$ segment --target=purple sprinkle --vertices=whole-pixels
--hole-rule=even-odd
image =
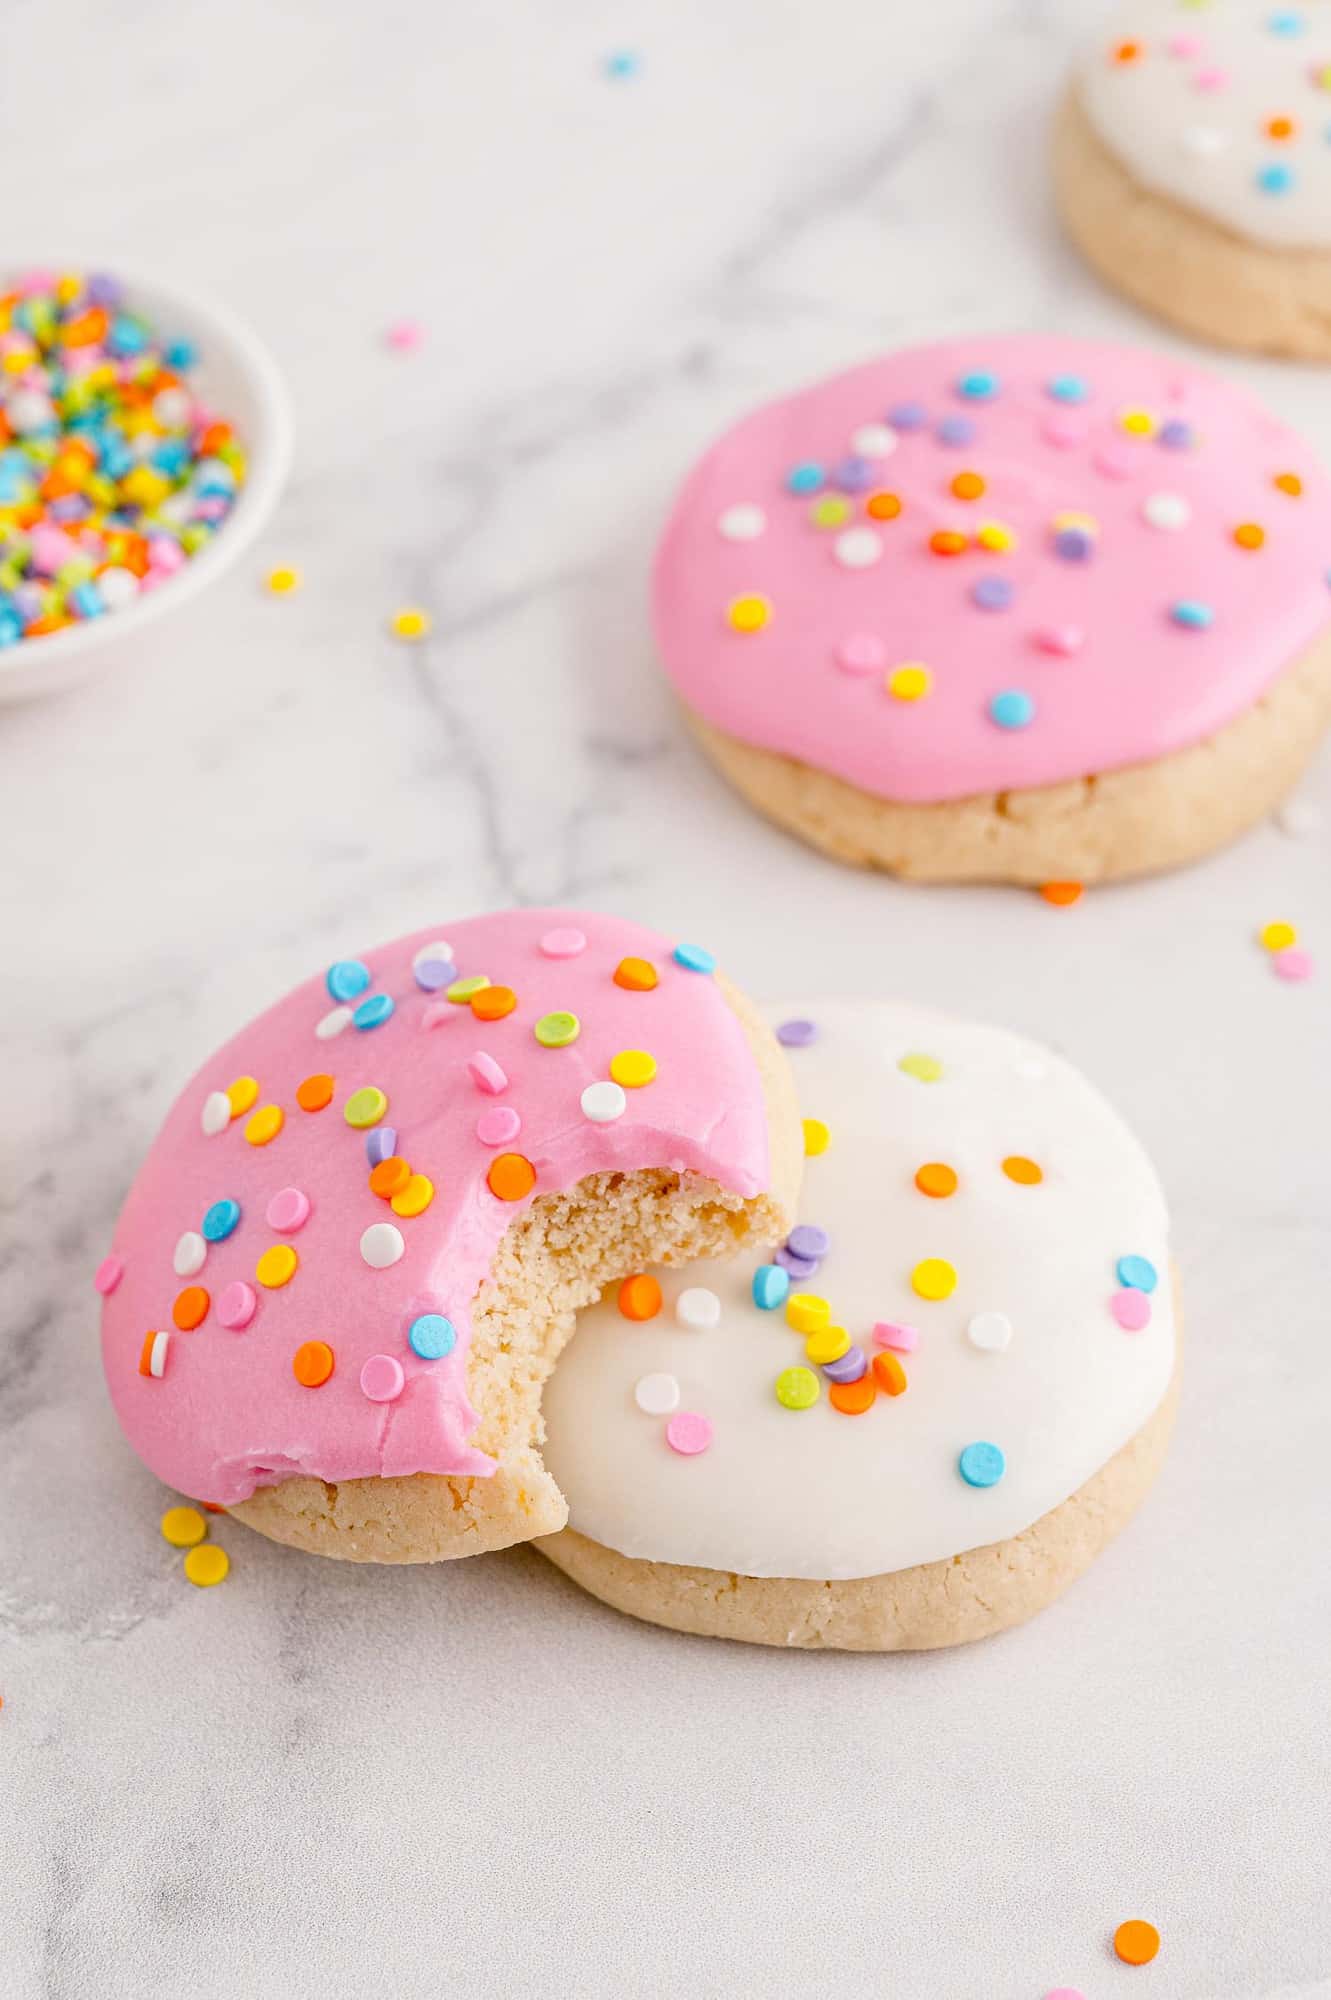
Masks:
[[[801,1224],[791,1231],[786,1241],[786,1247],[798,1258],[806,1260],[819,1260],[828,1253],[830,1242],[826,1231],[815,1225]]]
[[[831,483],[843,492],[852,493],[859,492],[876,483],[877,475],[872,465],[862,457],[850,456],[839,463],[833,471]]]
[[[982,577],[973,585],[971,593],[972,600],[977,607],[988,610],[999,610],[1009,608],[1014,598],[1013,586],[1008,579],[996,576]]]
[[[857,1345],[852,1345],[843,1356],[834,1362],[823,1364],[822,1373],[833,1382],[846,1384],[858,1381],[866,1372],[869,1363],[863,1349]]]
[[[816,1039],[817,1031],[815,1023],[806,1019],[793,1019],[781,1024],[776,1031],[778,1043],[786,1047],[807,1047]],[[1327,579],[1331,583],[1331,575]]]
[[[960,446],[972,442],[976,433],[976,425],[970,417],[962,415],[949,415],[941,420],[936,429],[935,435],[939,443],[951,446]]]
[[[457,978],[456,967],[446,961],[437,959],[426,959],[413,967],[416,984],[424,991],[433,992],[453,982]]]
[[[1159,443],[1167,449],[1175,450],[1191,448],[1194,441],[1192,429],[1188,423],[1179,419],[1172,419],[1162,425],[1157,435]]]
[[[372,1168],[396,1153],[397,1141],[396,1129],[381,1125],[370,1131],[366,1138],[366,1155]]]
[[[819,1260],[804,1258],[782,1246],[775,1253],[774,1261],[787,1271],[790,1276],[801,1279],[809,1278],[816,1274]]]
[[[1094,538],[1081,528],[1070,527],[1059,530],[1054,539],[1055,552],[1065,560],[1079,562],[1088,561],[1094,551]]]
[[[923,428],[928,421],[927,412],[924,406],[918,402],[905,402],[894,406],[887,412],[887,423],[893,428],[904,433],[917,431]]]
[[[102,273],[90,274],[86,287],[86,294],[89,301],[95,305],[114,307],[120,305],[123,295],[123,287],[116,277]]]

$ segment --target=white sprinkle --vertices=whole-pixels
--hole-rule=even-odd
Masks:
[[[669,1373],[659,1372],[645,1375],[635,1384],[634,1399],[637,1407],[646,1414],[655,1416],[668,1415],[678,1407],[680,1400],[680,1387],[675,1377]]]
[[[1175,531],[1186,527],[1192,518],[1192,508],[1185,497],[1174,492],[1162,491],[1147,496],[1142,503],[1142,515],[1151,526],[1161,530]]]
[[[837,561],[847,568],[862,568],[874,565],[881,559],[883,547],[880,537],[870,528],[856,527],[844,531],[835,538],[834,553]]]
[[[676,1302],[675,1315],[679,1324],[695,1330],[712,1328],[719,1324],[721,1316],[721,1303],[717,1294],[706,1287],[689,1287],[681,1292]]]
[[[758,539],[766,530],[766,516],[764,510],[755,504],[743,503],[728,507],[718,518],[717,529],[722,537],[730,541],[745,542]]]
[[[612,1122],[622,1116],[627,1107],[627,1097],[623,1087],[611,1080],[601,1080],[591,1083],[583,1090],[580,1100],[582,1112],[587,1119],[598,1124]]]
[[[173,1268],[176,1274],[183,1277],[192,1276],[202,1269],[207,1255],[207,1245],[201,1234],[187,1230],[178,1240],[173,1255]]]
[[[867,425],[855,431],[851,439],[851,449],[855,455],[870,459],[887,457],[896,450],[899,440],[897,432],[887,425]]]
[[[1001,1352],[1007,1348],[1012,1338],[1013,1328],[1010,1320],[1005,1314],[987,1310],[972,1317],[967,1328],[968,1337],[976,1348],[985,1352]]]
[[[394,1224],[376,1223],[365,1230],[360,1239],[360,1251],[363,1259],[371,1268],[380,1269],[387,1268],[399,1261],[405,1253],[405,1243],[402,1233]]]
[[[453,948],[448,941],[440,939],[431,942],[419,948],[413,957],[413,968],[430,961],[454,964]]]
[[[121,608],[139,595],[139,580],[133,571],[119,566],[111,566],[100,571],[96,578],[97,589],[105,605],[111,609]]]
[[[322,1017],[315,1027],[315,1035],[322,1040],[328,1040],[340,1035],[351,1022],[353,1009],[346,1006],[338,1006]]]
[[[1192,126],[1184,129],[1180,136],[1183,147],[1197,157],[1213,157],[1223,151],[1229,144],[1229,135],[1224,129],[1211,126]]]
[[[1305,838],[1316,835],[1321,829],[1324,822],[1324,816],[1320,807],[1310,801],[1293,800],[1281,807],[1276,815],[1277,825],[1286,836],[1294,839]]]
[[[205,1135],[214,1136],[227,1128],[231,1119],[231,1104],[226,1092],[217,1090],[209,1093],[205,1099],[201,1115],[201,1126]]]
[[[159,1331],[154,1336],[149,1356],[149,1374],[159,1379],[164,1375],[171,1335],[168,1331]]]

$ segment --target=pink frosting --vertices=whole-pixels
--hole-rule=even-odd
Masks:
[[[480,974],[517,992],[516,1010],[491,1022],[417,987],[413,957],[441,934],[433,929],[362,955],[372,983],[349,1004],[388,994],[396,1009],[382,1025],[318,1039],[314,1028],[334,1007],[322,977],[307,981],[220,1049],[178,1098],[129,1195],[112,1249],[124,1270],[103,1304],[103,1359],[114,1405],[129,1440],[156,1475],[191,1496],[226,1505],[296,1473],[332,1480],[417,1473],[488,1475],[494,1462],[467,1442],[477,1422],[465,1388],[471,1305],[504,1232],[530,1200],[601,1170],[664,1166],[705,1175],[746,1198],[768,1186],[768,1138],[760,1077],[742,1029],[709,974],[676,964],[667,940],[631,922],[566,912],[519,911],[444,926],[459,978]],[[347,1099],[365,1085],[384,1091],[399,1155],[435,1186],[424,1213],[402,1218],[370,1190],[365,1132],[345,1121]],[[478,1121],[499,1103],[521,1117],[515,1148],[535,1167],[535,1187],[524,1201],[499,1200],[486,1183],[497,1152],[478,1134]],[[599,1123],[583,1114],[581,1095],[622,1049],[645,1049],[657,1059],[655,1080],[627,1093],[623,1116]],[[280,1106],[285,1123],[266,1146],[246,1142],[247,1110],[210,1135],[204,1103],[245,1075],[259,1082],[255,1107]],[[239,1204],[240,1220],[225,1240],[209,1242],[202,1268],[179,1277],[173,1260],[182,1235],[203,1232],[204,1213],[227,1198]],[[419,1359],[406,1338],[414,1318],[429,1311],[454,1322],[457,1346],[441,1360]],[[399,1262],[373,1269],[361,1254],[361,1235],[375,1223],[397,1227],[407,1247]],[[334,1373],[318,1388],[301,1386],[292,1370],[297,1348],[317,1340],[334,1350]],[[262,1253],[279,1244],[295,1251],[299,1267],[286,1285],[267,1289],[255,1274]],[[540,1045],[533,1027],[555,1010],[577,1015],[581,1033],[564,1048]],[[193,1332],[173,1325],[173,1302],[188,1285],[210,1294],[207,1314]],[[655,990],[627,990],[614,982],[615,967],[627,956],[650,960],[660,975]],[[297,1085],[320,1072],[336,1079],[332,1103],[309,1113],[297,1105]],[[139,1372],[146,1334],[165,1329],[171,1334],[161,1377]],[[488,1052],[508,1078],[500,1096],[478,1086],[469,1063]],[[309,1214],[285,1233],[266,1218],[275,1199],[281,1223],[295,1223],[294,1189],[309,1201]]]
[[[1305,444],[1232,384],[1164,355],[1096,342],[1014,335],[957,340],[895,354],[758,410],[721,438],[688,478],[659,549],[654,588],[659,649],[685,704],[729,735],[827,771],[882,798],[923,802],[1067,780],[1147,760],[1193,745],[1250,707],[1331,617],[1331,484]],[[1089,553],[1080,561],[1054,546],[1060,515],[1091,516]],[[911,662],[929,668],[929,693],[910,701],[888,692],[892,668]],[[1004,728],[989,713],[994,697],[1015,692],[1034,704],[1029,722]],[[746,631],[730,623],[731,604],[751,596],[767,601],[767,622]],[[1008,553],[976,545],[982,523],[1008,528],[1017,542]],[[850,518],[832,527],[814,525],[812,507],[844,497]],[[963,554],[934,554],[930,536],[954,529],[968,537]],[[964,470],[986,482],[981,498],[956,498],[950,484]],[[821,469],[815,490],[792,493],[788,475],[801,464]],[[902,501],[896,518],[874,519],[867,503],[882,492]],[[839,540],[857,532],[864,567],[838,559]],[[943,442],[939,427],[960,420],[974,426],[970,442]],[[1244,549],[1233,536],[1246,523],[1265,531],[1261,547]],[[964,393],[964,379],[994,377],[989,393]],[[1202,607],[1198,624],[1176,623],[1178,605]],[[1131,411],[1151,420],[1145,435],[1123,425]],[[1294,495],[1274,483],[1292,473],[1303,489]]]

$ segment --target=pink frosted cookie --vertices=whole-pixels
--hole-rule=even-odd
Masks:
[[[656,1258],[672,1262],[770,1238],[788,1222],[802,1151],[790,1080],[774,1037],[704,952],[616,918],[522,910],[458,923],[339,962],[267,1011],[210,1059],[177,1100],[130,1194],[95,1282],[103,1297],[103,1358],[113,1401],[128,1439],[158,1477],[193,1498],[223,1505],[276,1539],[355,1560],[428,1561],[502,1546],[562,1526],[566,1504],[540,1459],[540,1391],[577,1311],[609,1280]]]
[[[689,476],[658,551],[654,618],[665,665],[705,747],[754,805],[829,852],[905,875],[936,879],[1093,880],[1176,865],[1211,850],[1273,807],[1294,782],[1331,711],[1331,483],[1306,445],[1230,384],[1168,357],[1102,343],[1014,334],[952,341],[892,355],[761,409],[722,437]]]

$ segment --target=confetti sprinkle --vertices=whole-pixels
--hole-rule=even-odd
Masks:
[[[627,1108],[628,1100],[624,1089],[617,1083],[607,1080],[599,1080],[585,1087],[580,1097],[580,1107],[584,1116],[593,1123],[610,1123],[622,1116]]]
[[[391,350],[404,353],[413,352],[422,345],[425,339],[425,329],[419,321],[409,319],[392,322],[385,330],[385,343]]]
[[[532,1163],[521,1154],[510,1152],[498,1155],[487,1173],[487,1183],[492,1193],[499,1199],[510,1202],[523,1200],[535,1185],[536,1173]]]
[[[766,1263],[758,1267],[754,1274],[751,1288],[754,1304],[764,1311],[774,1310],[783,1305],[789,1293],[790,1281],[788,1272],[781,1266],[774,1263]]]
[[[920,1166],[914,1177],[915,1185],[921,1193],[935,1199],[944,1199],[954,1195],[958,1185],[958,1176],[952,1166],[939,1162],[931,1162]]]
[[[94,1287],[99,1294],[105,1297],[114,1292],[124,1274],[124,1260],[113,1254],[108,1254],[98,1265],[93,1278]]]
[[[207,1534],[207,1523],[202,1514],[193,1506],[179,1505],[164,1511],[160,1521],[160,1532],[167,1543],[176,1548],[191,1548],[203,1541]]]
[[[194,1587],[207,1588],[221,1583],[229,1573],[230,1564],[228,1554],[217,1545],[205,1543],[189,1550],[184,1558],[183,1569],[186,1578]]]
[[[452,1352],[456,1342],[456,1330],[452,1321],[443,1315],[434,1312],[417,1315],[408,1329],[408,1341],[412,1350],[420,1359],[431,1361],[442,1359]]]
[[[298,1267],[297,1252],[288,1244],[272,1245],[262,1253],[256,1265],[255,1274],[258,1283],[267,1289],[281,1289],[290,1282]]]
[[[686,943],[680,943],[675,946],[672,955],[675,963],[684,969],[703,974],[710,974],[715,971],[717,962],[714,954],[702,947]]]
[[[534,1025],[533,1032],[536,1040],[543,1047],[556,1050],[569,1046],[577,1040],[582,1027],[577,1016],[569,1011],[559,1010],[544,1014]]]
[[[993,1353],[1005,1351],[1012,1339],[1013,1329],[1011,1320],[1002,1312],[986,1311],[975,1315],[968,1321],[967,1336],[974,1347],[983,1352]]]
[[[1313,975],[1314,963],[1310,953],[1300,948],[1288,948],[1274,953],[1271,960],[1272,971],[1282,980],[1293,983],[1305,981]]]
[[[905,1055],[899,1059],[897,1067],[902,1072],[921,1082],[932,1083],[941,1080],[945,1071],[941,1060],[929,1054],[913,1052]]]
[[[707,1330],[719,1325],[721,1317],[721,1303],[717,1294],[707,1287],[688,1287],[680,1292],[675,1304],[675,1317],[678,1324],[692,1330]]]
[[[304,1387],[315,1388],[323,1386],[332,1376],[335,1366],[335,1355],[328,1343],[320,1340],[312,1340],[303,1343],[298,1347],[292,1359],[292,1370],[296,1381]]]
[[[873,1373],[877,1387],[887,1395],[895,1397],[905,1392],[908,1386],[908,1380],[905,1369],[895,1353],[889,1349],[885,1349],[873,1359]]]
[[[932,1301],[940,1301],[950,1296],[957,1285],[957,1271],[946,1259],[928,1258],[917,1263],[911,1274],[912,1288],[920,1298]]]
[[[1143,1920],[1129,1920],[1119,1925],[1114,1934],[1113,1945],[1118,1958],[1127,1964],[1140,1965],[1150,1962],[1157,1955],[1160,1944],[1159,1934],[1153,1925]]]
[[[662,1288],[658,1280],[651,1274],[635,1274],[621,1281],[617,1295],[618,1309],[623,1317],[633,1321],[644,1322],[654,1317],[660,1312],[663,1300]]]
[[[405,1239],[395,1225],[377,1222],[366,1229],[360,1239],[360,1253],[364,1262],[373,1269],[385,1269],[398,1262],[405,1253]]]
[[[235,1230],[241,1220],[241,1209],[239,1203],[229,1197],[211,1204],[203,1217],[201,1232],[208,1244],[226,1240]]]
[[[299,569],[288,566],[279,566],[269,571],[265,580],[267,590],[274,595],[289,595],[300,589],[303,579]]]
[[[362,1394],[371,1402],[382,1404],[394,1401],[400,1396],[405,1385],[405,1375],[401,1364],[396,1357],[380,1352],[367,1358],[360,1371],[359,1384]]]
[[[781,1024],[776,1030],[777,1040],[782,1046],[794,1048],[807,1047],[815,1041],[817,1036],[816,1025],[811,1021],[803,1019],[793,1019]]]
[[[783,1370],[775,1379],[775,1391],[777,1399],[785,1408],[796,1411],[807,1410],[818,1401],[821,1391],[818,1377],[808,1367],[794,1366]]]
[[[1275,921],[1265,924],[1259,934],[1259,941],[1265,950],[1272,953],[1278,952],[1298,943],[1298,935],[1294,926],[1285,921]]]
[[[1039,892],[1043,899],[1053,907],[1070,907],[1081,899],[1084,892],[1084,886],[1081,882],[1068,881],[1064,882],[1050,882],[1042,885]]]
[[[613,976],[615,984],[625,990],[639,992],[655,990],[659,982],[659,975],[654,965],[644,959],[636,957],[626,957],[620,961]]]
[[[758,594],[750,593],[733,599],[727,609],[727,617],[732,629],[741,634],[752,634],[762,631],[770,621],[772,609],[769,599]]]
[[[821,1119],[807,1116],[802,1123],[805,1156],[812,1157],[819,1156],[827,1150],[831,1142],[831,1135],[828,1127]]]
[[[644,1088],[654,1080],[657,1074],[657,1062],[649,1052],[635,1049],[621,1051],[613,1057],[609,1066],[611,1079],[626,1089]]]
[[[699,1413],[680,1411],[669,1419],[665,1428],[666,1442],[673,1451],[682,1456],[694,1456],[705,1452],[712,1445],[714,1433],[711,1421]]]
[[[786,1300],[785,1318],[788,1325],[797,1332],[808,1334],[826,1326],[830,1319],[830,1305],[828,1300],[818,1295],[803,1293],[792,1293]]]
[[[1006,1471],[1006,1458],[1000,1447],[987,1441],[977,1441],[966,1446],[959,1455],[958,1468],[963,1479],[970,1486],[981,1489],[992,1487],[1000,1481]]]
[[[880,1321],[874,1325],[874,1339],[878,1345],[898,1352],[909,1353],[917,1349],[919,1337],[917,1328],[896,1322]]]
[[[1158,1274],[1154,1265],[1148,1258],[1135,1254],[1119,1257],[1116,1267],[1116,1274],[1121,1285],[1146,1293],[1154,1292],[1158,1283]]]
[[[428,636],[432,628],[432,619],[425,609],[415,606],[404,606],[393,613],[390,622],[391,635],[404,642],[414,643],[422,640]]]
[[[681,1394],[679,1383],[673,1375],[665,1372],[653,1372],[639,1378],[634,1389],[634,1400],[639,1410],[648,1415],[667,1416],[678,1408]]]

